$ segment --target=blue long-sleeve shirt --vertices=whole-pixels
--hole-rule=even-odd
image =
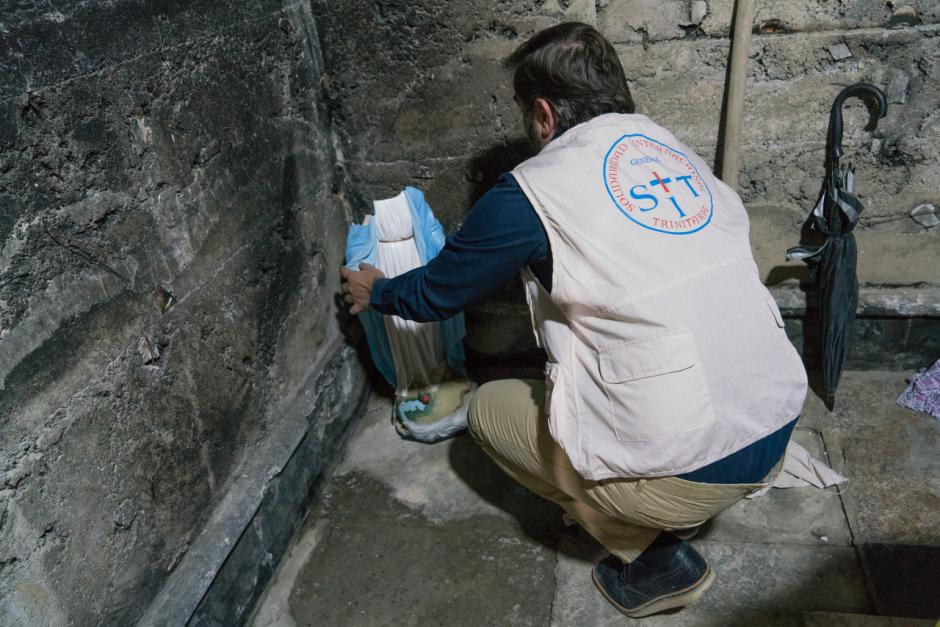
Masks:
[[[521,268],[528,265],[547,290],[551,285],[551,254],[547,234],[531,203],[512,175],[507,173],[501,176],[496,185],[483,195],[474,206],[461,227],[447,239],[441,253],[427,264],[390,279],[379,279],[373,286],[369,305],[382,314],[394,314],[403,318],[424,322],[446,319],[482,300],[517,276]]]
[[[461,227],[447,239],[441,253],[427,264],[396,277],[376,280],[369,304],[380,313],[423,322],[446,319],[482,300],[517,276],[521,268],[528,265],[545,288],[550,291],[552,280],[552,259],[549,241],[543,225],[527,197],[511,174],[503,174],[498,181],[474,206]],[[760,481],[783,454],[795,424],[796,419],[779,430],[732,454],[695,471],[677,476],[692,481],[711,483],[754,483]]]

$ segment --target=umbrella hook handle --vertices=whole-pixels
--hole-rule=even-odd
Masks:
[[[842,108],[845,101],[850,98],[855,97],[863,99],[873,99],[878,109],[877,117],[873,116],[869,130],[874,130],[877,125],[877,119],[886,117],[888,106],[887,99],[882,91],[877,87],[868,83],[858,83],[844,88],[837,96],[832,106],[830,117],[830,143],[832,155],[836,162],[842,156],[843,116]]]

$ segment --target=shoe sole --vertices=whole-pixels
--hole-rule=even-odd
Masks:
[[[608,594],[598,580],[595,571],[592,570],[592,581],[597,588],[605,598],[609,602],[621,613],[632,618],[638,618],[647,616],[667,610],[686,606],[700,599],[712,584],[715,578],[715,572],[709,567],[704,575],[694,584],[687,588],[665,596],[659,597],[645,604],[632,609],[624,607],[612,598]]]

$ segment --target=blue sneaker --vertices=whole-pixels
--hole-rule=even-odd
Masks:
[[[606,599],[622,613],[630,617],[637,618],[690,604],[698,600],[713,583],[715,575],[701,555],[687,542],[681,541],[671,558],[665,564],[653,566],[644,563],[642,555],[635,561],[625,565],[616,557],[610,556],[596,565],[592,573],[593,582]]]

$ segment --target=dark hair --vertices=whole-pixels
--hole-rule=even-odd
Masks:
[[[540,31],[514,51],[503,64],[514,72],[513,83],[516,96],[525,111],[531,110],[535,99],[541,97],[548,101],[558,118],[561,129],[566,129],[605,113],[633,113],[635,108],[621,64],[612,45],[594,27],[578,22],[566,22]]]

